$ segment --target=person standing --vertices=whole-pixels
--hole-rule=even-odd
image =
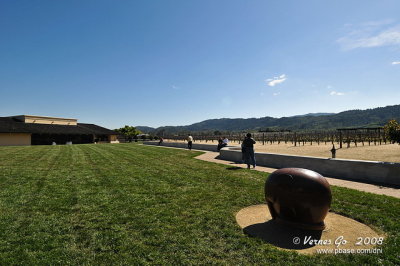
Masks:
[[[187,138],[188,144],[188,149],[191,150],[192,148],[193,138],[189,133]]]
[[[254,165],[253,166],[254,169],[256,165],[254,150],[254,145],[256,142],[252,137],[251,133],[247,133],[247,134],[242,144],[242,151],[244,151],[244,155],[245,163],[247,164],[247,168],[250,169],[250,165]]]
[[[217,152],[218,151],[219,152],[222,147],[223,141],[224,140],[220,137],[218,140]]]

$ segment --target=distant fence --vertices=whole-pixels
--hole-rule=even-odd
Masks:
[[[313,145],[328,144],[337,144],[340,149],[344,146],[348,147],[352,146],[379,145],[390,143],[390,142],[386,134],[379,128],[374,128],[372,129],[341,129],[332,131],[318,132],[262,132],[252,133],[253,138],[258,142],[264,145],[273,144],[288,143],[294,146],[299,146],[307,144]],[[227,137],[231,142],[240,144],[244,138],[246,133],[235,133],[231,132],[223,135],[193,134],[194,142],[199,141],[215,143],[221,137]],[[163,136],[164,140],[185,141],[187,137],[187,134],[183,135],[167,135]]]

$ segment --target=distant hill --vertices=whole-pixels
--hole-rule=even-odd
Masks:
[[[290,116],[293,117],[297,117],[312,116],[322,116],[329,115],[333,115],[336,113],[307,113],[309,114],[300,115]]]
[[[154,131],[155,129],[156,128],[145,126],[136,126],[136,129],[141,131],[143,133],[150,133]]]
[[[150,133],[161,135],[164,131],[164,134],[173,134],[189,132],[240,131],[255,131],[268,129],[287,129],[297,131],[320,130],[329,130],[338,128],[355,127],[366,127],[383,126],[391,119],[395,119],[400,122],[400,105],[395,105],[364,110],[352,110],[341,112],[336,114],[324,113],[316,113],[289,117],[275,118],[266,116],[261,118],[250,118],[246,119],[240,118],[231,118],[211,119],[185,126],[166,126],[157,128],[150,131]],[[136,127],[141,130],[141,127]]]

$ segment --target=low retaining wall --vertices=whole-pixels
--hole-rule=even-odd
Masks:
[[[193,142],[192,147],[192,149],[199,150],[210,151],[217,152],[217,144],[200,144]],[[163,146],[172,147],[183,148],[187,148],[187,143],[185,142],[164,142],[160,145]],[[157,141],[144,141],[143,144],[148,145],[158,145],[159,142]],[[233,149],[233,146],[226,146],[228,147],[232,147]]]
[[[395,163],[371,161],[337,159],[299,156],[277,154],[263,153],[256,153],[255,155],[257,165],[275,168],[279,168],[292,167],[309,169],[317,172],[325,176],[343,179],[354,180],[364,182],[378,183],[390,185],[400,186],[400,163]],[[219,158],[225,160],[237,162],[241,162],[242,158],[241,148],[237,147],[231,148],[228,147],[221,149]]]

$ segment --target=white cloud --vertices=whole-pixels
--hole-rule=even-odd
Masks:
[[[393,25],[393,20],[384,20],[382,21],[375,21],[363,23],[359,25],[345,26],[350,29],[347,34],[337,40],[344,50],[349,50],[359,48],[379,47],[384,46],[400,46],[400,24]]]
[[[396,65],[400,64],[400,61],[395,61],[391,63],[392,65]]]
[[[179,87],[175,85],[171,85],[171,88],[175,90],[179,90]]]
[[[270,78],[265,80],[265,81],[268,85],[269,86],[273,87],[274,86],[283,82],[287,79],[285,74],[283,74],[278,77]]]
[[[276,96],[280,95],[280,92],[278,92],[274,93],[271,95]]]
[[[362,23],[361,25],[367,27],[371,27],[371,26],[373,27],[385,25],[391,24],[395,22],[395,20],[391,19],[383,19],[385,20],[371,21]],[[350,23],[349,25],[351,25]]]
[[[344,93],[335,91],[331,91],[330,94],[332,96],[342,96],[346,94]]]

